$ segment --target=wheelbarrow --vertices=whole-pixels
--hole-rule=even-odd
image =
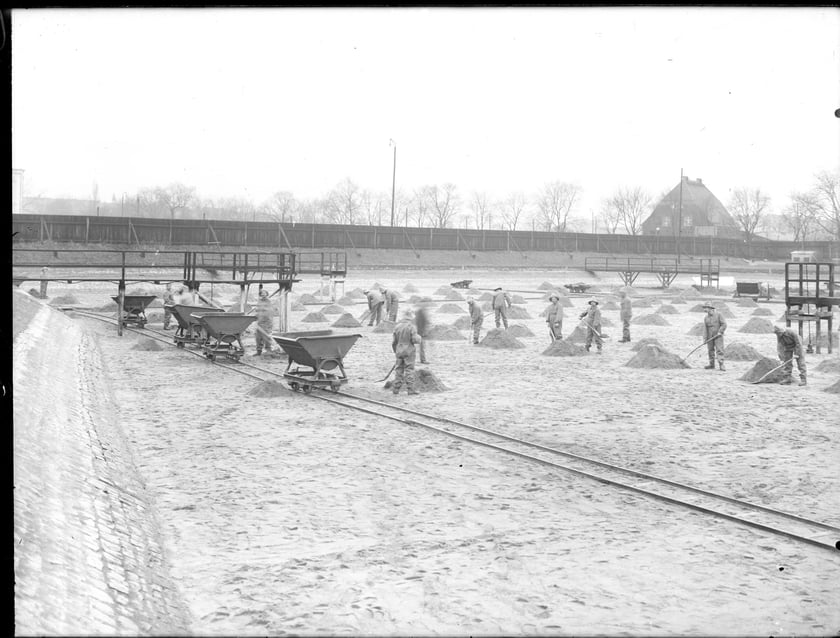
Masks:
[[[461,281],[450,283],[451,287],[455,288],[464,289],[468,289],[473,280],[461,280]]]
[[[571,292],[576,293],[584,293],[592,286],[581,282],[577,282],[579,283],[567,284],[563,285]]]
[[[131,325],[143,328],[148,321],[145,312],[146,308],[157,298],[155,295],[124,295],[123,300],[123,312],[121,320],[122,328]],[[112,300],[119,305],[119,296],[112,296]]]
[[[175,304],[168,306],[173,315],[176,319],[178,326],[174,336],[174,341],[179,348],[183,348],[187,343],[194,344],[201,344],[208,338],[198,320],[192,314],[213,313],[222,313],[225,311],[205,306],[197,306],[189,305]]]
[[[310,393],[313,387],[327,388],[336,393],[348,379],[343,364],[343,358],[361,335],[357,334],[333,334],[333,330],[317,330],[319,331],[291,332],[273,336],[274,340],[288,354],[288,363],[284,375],[292,390]]]
[[[202,342],[202,351],[208,359],[215,360],[220,354],[236,361],[244,354],[244,347],[241,341],[241,334],[256,320],[255,316],[242,313],[212,312],[196,312],[191,315],[201,326],[207,336],[206,340]]]

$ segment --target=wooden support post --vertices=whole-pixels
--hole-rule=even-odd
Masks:
[[[118,319],[118,336],[123,336],[124,307],[125,291],[125,286],[124,275],[118,285],[117,317]],[[124,260],[124,253],[123,258]]]
[[[89,238],[90,218],[86,216],[86,226],[85,239],[85,243],[89,243]]]

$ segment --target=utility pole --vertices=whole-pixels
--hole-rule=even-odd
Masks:
[[[395,142],[390,138],[389,143],[394,146],[393,159],[392,188],[392,194],[391,217],[391,227],[395,226],[395,182],[396,160],[396,156],[397,148]]]

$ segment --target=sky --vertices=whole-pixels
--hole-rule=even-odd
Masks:
[[[454,183],[465,203],[475,191],[499,199],[519,190],[529,196],[553,180],[578,185],[582,195],[574,215],[588,219],[620,187],[640,187],[656,197],[678,185],[681,171],[691,179],[700,178],[725,205],[735,188],[761,188],[775,209],[785,206],[789,192],[808,190],[817,171],[840,171],[840,11],[836,8],[552,8],[516,9],[443,8],[349,9],[29,9],[12,11],[12,168],[24,171],[24,195],[90,197],[96,183],[101,201],[178,181],[194,187],[202,198],[247,198],[259,204],[280,190],[302,199],[321,197],[347,177],[362,188],[390,194],[396,149],[396,187],[406,193],[428,184]]]

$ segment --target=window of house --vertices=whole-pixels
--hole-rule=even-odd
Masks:
[[[692,216],[690,215],[683,215],[683,226],[686,227],[691,227],[693,224]]]
[[[666,216],[662,218],[661,223],[661,227],[666,228],[671,226],[671,218],[667,216]]]

